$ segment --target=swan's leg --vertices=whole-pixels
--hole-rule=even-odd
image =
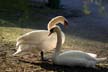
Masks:
[[[41,54],[41,60],[44,61],[44,54],[42,50],[40,54]]]
[[[44,61],[49,61],[47,60],[49,59],[44,57],[44,53],[45,52],[41,51],[41,60]]]

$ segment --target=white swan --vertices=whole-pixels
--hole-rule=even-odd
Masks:
[[[35,51],[39,50],[40,52],[41,50],[41,59],[44,60],[43,57],[44,59],[43,53],[44,51],[48,51],[54,49],[56,47],[57,37],[55,33],[54,33],[50,36],[48,36],[49,30],[54,26],[57,24],[61,23],[62,24],[65,26],[67,26],[68,22],[67,19],[62,16],[58,16],[54,18],[50,21],[49,20],[48,26],[48,30],[37,30],[29,32],[19,37],[18,37],[16,45],[16,47],[17,51],[12,55],[14,56],[19,53],[25,51],[35,52],[36,53]],[[65,40],[65,36],[63,32],[61,30],[62,36],[62,40],[63,38],[62,44],[63,44]]]
[[[91,67],[95,67],[96,64],[101,61],[106,60],[106,58],[95,58],[98,56],[96,54],[84,52],[83,51],[73,50],[67,51],[60,53],[60,49],[62,44],[61,31],[59,27],[57,26],[55,27],[50,30],[49,36],[50,35],[54,32],[58,33],[57,34],[57,45],[55,49],[55,51],[53,55],[52,60],[55,64],[61,65],[74,66],[80,66]]]

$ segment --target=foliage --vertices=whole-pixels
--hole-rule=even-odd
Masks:
[[[86,4],[83,5],[83,10],[84,14],[89,15],[91,12],[89,9],[88,5]]]
[[[29,10],[29,3],[28,5],[29,1],[30,0],[0,0],[0,11],[3,11],[9,13],[9,14],[15,12],[18,14],[22,13],[21,14],[21,16],[20,21],[23,16],[23,18],[27,17]]]
[[[11,9],[16,9],[24,11],[24,10],[28,9],[28,1],[26,0],[0,0],[0,9],[6,9],[10,10]]]
[[[89,8],[89,3],[95,3],[97,6],[99,10],[99,13],[105,15],[106,14],[105,9],[102,3],[102,0],[83,0],[83,5],[84,3],[83,8],[83,10],[84,14],[88,15],[92,13],[91,12]]]

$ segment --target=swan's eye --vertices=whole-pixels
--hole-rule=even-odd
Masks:
[[[50,31],[52,34],[54,32],[54,28],[53,27]]]
[[[64,26],[67,27],[68,25],[68,21],[65,20],[64,22]]]

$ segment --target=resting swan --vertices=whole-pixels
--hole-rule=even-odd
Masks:
[[[53,53],[52,61],[56,64],[60,65],[75,66],[80,66],[91,67],[95,67],[96,64],[101,61],[105,60],[107,58],[97,58],[97,55],[92,53],[82,52],[84,51],[73,50],[67,51],[60,53],[60,49],[62,44],[62,41],[61,34],[62,36],[60,28],[57,26],[55,26],[55,27],[51,29],[49,35],[50,35],[54,32],[58,33],[57,34],[57,43],[54,54]]]
[[[62,16],[58,16],[49,21],[48,26],[48,30],[37,30],[29,32],[19,37],[18,37],[16,45],[16,47],[17,51],[12,55],[14,56],[19,53],[25,51],[35,52],[36,53],[35,51],[41,51],[41,60],[44,60],[43,52],[46,51],[48,51],[54,49],[56,47],[57,37],[55,33],[54,33],[50,36],[48,36],[49,30],[54,26],[57,24],[61,23],[61,25],[62,23],[65,27],[68,23],[67,19]],[[65,40],[65,36],[63,32],[61,30],[62,36],[62,44],[63,44]]]

